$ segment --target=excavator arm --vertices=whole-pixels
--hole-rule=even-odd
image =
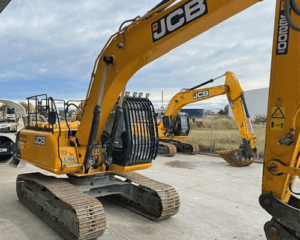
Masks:
[[[281,1],[277,0],[276,9],[273,45],[272,62],[269,93],[268,116],[266,127],[266,141],[263,176],[262,193],[259,199],[260,204],[273,218],[265,224],[265,232],[268,240],[291,239],[300,239],[300,215],[299,184],[295,184],[300,176],[300,162],[299,158],[300,150],[300,117],[299,113],[300,99],[300,26],[300,20],[299,1],[291,0]]]
[[[250,115],[248,111],[244,96],[244,93],[235,75],[231,72],[226,72],[224,76],[226,77],[224,85],[208,88],[197,89],[220,78],[212,79],[195,87],[188,89],[184,89],[173,97],[170,101],[163,118],[158,127],[159,137],[162,140],[181,138],[186,138],[189,136],[176,136],[172,128],[174,125],[174,121],[181,110],[185,105],[201,101],[221,95],[226,95],[230,106],[232,110],[237,127],[243,140],[240,150],[230,151],[217,151],[231,166],[244,166],[249,165],[253,162],[251,159],[256,150],[255,143],[257,138],[254,134],[253,128],[250,119]],[[164,126],[164,123],[168,122],[169,121],[168,127]]]
[[[255,145],[257,137],[254,133],[248,110],[244,96],[244,93],[235,75],[231,72],[227,72],[226,75],[225,85],[226,85],[228,89],[226,94],[228,99],[229,105],[233,113],[236,125],[240,133],[242,139],[242,143],[239,148],[239,149],[231,151],[229,150],[225,150],[217,151],[225,161],[227,161],[230,165],[239,167],[243,166],[247,166],[253,163],[253,156],[256,152],[256,147]]]
[[[229,104],[233,113],[236,124],[242,138],[247,140],[252,148],[255,149],[256,136],[255,136],[250,118],[250,114],[249,114],[246,102],[244,97],[244,93],[235,75],[231,72],[227,72],[226,75],[225,85],[228,87],[227,96]]]

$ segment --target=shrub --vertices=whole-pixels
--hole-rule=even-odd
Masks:
[[[254,123],[257,124],[261,122],[266,122],[267,120],[267,116],[264,114],[257,114],[256,116],[255,114]]]

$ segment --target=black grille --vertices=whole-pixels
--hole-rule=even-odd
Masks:
[[[145,98],[137,98],[127,97],[124,102],[123,108],[124,112],[124,117],[122,123],[121,132],[118,133],[117,141],[118,143],[122,142],[122,147],[115,147],[118,145],[114,143],[113,152],[113,163],[123,166],[128,166],[146,163],[150,163],[157,157],[159,139],[158,138],[158,131],[155,112],[151,101]]]

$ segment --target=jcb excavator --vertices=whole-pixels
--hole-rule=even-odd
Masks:
[[[243,91],[235,75],[231,72],[226,72],[223,76],[213,79],[189,89],[183,89],[172,98],[158,127],[159,139],[159,153],[162,153],[168,156],[172,156],[176,154],[176,148],[183,152],[193,153],[198,150],[198,145],[195,143],[182,142],[178,140],[188,138],[190,130],[189,123],[189,119],[187,115],[180,114],[180,111],[185,105],[226,94],[228,99],[228,101],[234,115],[237,127],[241,135],[243,143],[241,145],[239,149],[232,151],[227,150],[218,152],[230,165],[239,167],[243,166],[247,166],[253,163],[253,158],[252,158],[256,151],[255,143],[257,138],[254,133],[247,106],[245,100]],[[225,85],[199,89],[201,87],[215,81],[225,75]]]
[[[258,2],[260,0],[179,0],[164,0],[144,16],[135,18],[122,24],[119,31],[112,35],[96,60],[87,95],[81,122],[60,121],[59,115],[54,99],[44,95],[30,98],[44,105],[48,115],[48,122],[34,124],[17,133],[17,151],[15,161],[24,160],[42,169],[58,175],[67,174],[66,178],[58,178],[37,173],[19,175],[17,179],[17,194],[20,200],[24,204],[66,239],[94,239],[101,236],[105,230],[106,224],[105,212],[98,198],[106,197],[139,213],[153,220],[165,219],[177,213],[180,206],[179,196],[173,187],[142,176],[133,171],[150,168],[158,150],[158,131],[153,106],[147,98],[124,97],[125,85],[137,70],[185,42]],[[293,0],[277,0],[269,107],[262,195],[259,200],[261,204],[274,218],[264,226],[268,239],[299,239],[300,229],[300,202],[293,192],[296,176],[300,176],[299,163],[300,140],[299,136],[300,58],[300,27],[294,23],[300,23],[299,10]],[[115,115],[110,136],[102,135],[110,114],[114,109]],[[119,97],[119,105],[113,109]]]

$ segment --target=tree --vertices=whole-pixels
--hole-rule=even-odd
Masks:
[[[20,102],[20,104],[24,107],[27,112],[28,110],[28,104],[25,102]]]
[[[228,115],[228,107],[230,106],[226,105],[224,108],[224,114],[227,115]]]
[[[6,108],[10,106],[3,104],[0,106],[0,111],[5,111]]]
[[[218,114],[223,115],[228,115],[228,106],[227,104],[224,108],[224,110],[220,110],[218,113]]]

